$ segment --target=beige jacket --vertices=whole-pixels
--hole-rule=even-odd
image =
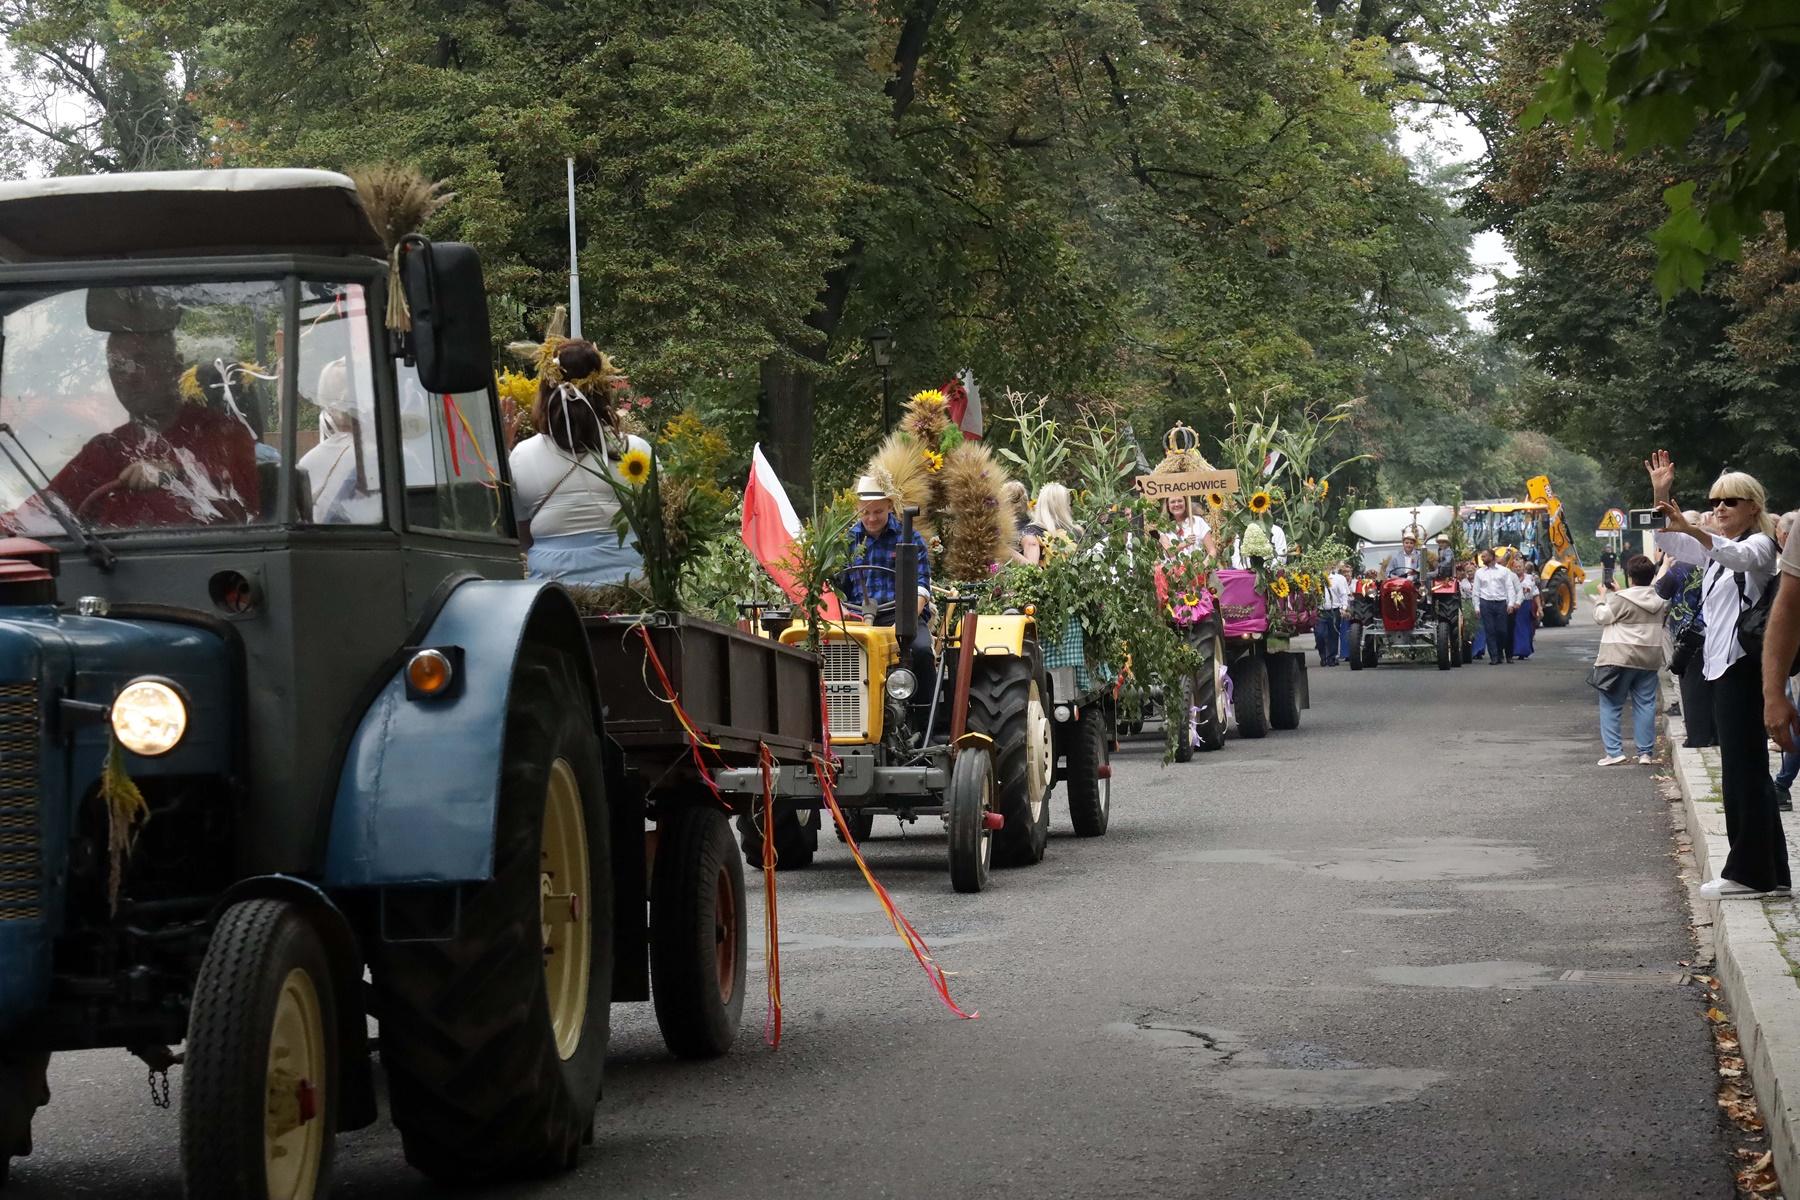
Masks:
[[[1653,586],[1636,586],[1606,595],[1595,604],[1594,619],[1602,628],[1602,639],[1595,661],[1596,665],[1655,670],[1664,666],[1667,655],[1667,639],[1663,617],[1669,602],[1656,594]]]

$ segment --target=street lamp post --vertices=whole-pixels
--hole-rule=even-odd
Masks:
[[[892,332],[884,324],[879,324],[868,330],[866,336],[875,364],[880,367],[882,374],[882,410],[884,435],[892,426],[890,376],[894,338]]]

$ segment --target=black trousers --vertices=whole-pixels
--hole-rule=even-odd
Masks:
[[[1511,659],[1512,637],[1511,618],[1506,600],[1481,600],[1479,610],[1484,632],[1486,652],[1489,664],[1498,664],[1504,659]]]
[[[1721,876],[1760,891],[1791,885],[1785,836],[1770,775],[1764,723],[1760,661],[1753,655],[1744,655],[1711,685],[1721,762],[1721,787],[1730,849]]]
[[[1679,681],[1679,687],[1682,715],[1686,728],[1686,745],[1692,748],[1709,747],[1718,745],[1714,717],[1713,684],[1704,678],[1703,654],[1696,652],[1691,656]]]

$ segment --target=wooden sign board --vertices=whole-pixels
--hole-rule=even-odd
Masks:
[[[1197,498],[1213,492],[1232,494],[1238,491],[1237,473],[1233,470],[1212,471],[1165,475],[1140,475],[1135,482],[1140,493],[1147,500],[1159,501],[1174,497]]]

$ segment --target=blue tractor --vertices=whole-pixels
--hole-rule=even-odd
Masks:
[[[471,248],[409,236],[385,242],[348,178],[324,171],[160,173],[0,184],[0,870],[0,1185],[11,1160],[28,1153],[52,1053],[116,1046],[182,1075],[182,1159],[188,1196],[309,1199],[330,1189],[333,1135],[376,1119],[368,1018],[376,1018],[392,1116],[410,1162],[433,1178],[466,1183],[542,1174],[569,1166],[592,1133],[613,999],[647,996],[645,797],[604,732],[602,688],[583,621],[566,592],[523,578],[495,397],[482,270]],[[724,815],[698,807],[664,812],[659,1018],[705,1020],[682,1052],[717,1053],[729,1045],[743,997],[742,874]]]

